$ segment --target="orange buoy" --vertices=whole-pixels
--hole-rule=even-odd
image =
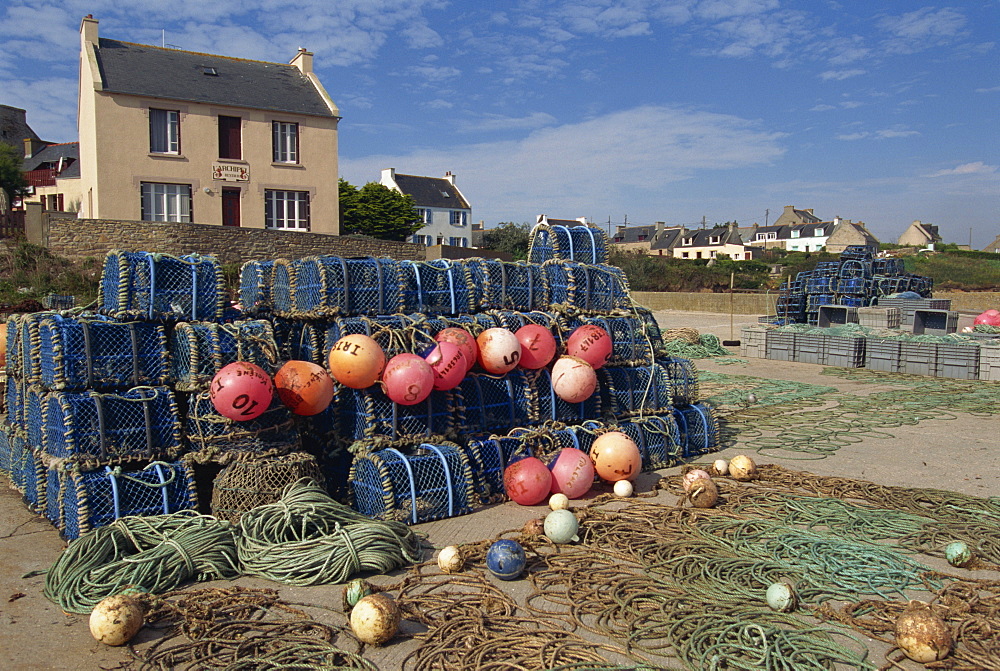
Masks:
[[[613,431],[602,434],[594,441],[589,452],[594,464],[598,476],[609,482],[616,482],[622,480],[634,480],[641,471],[642,465],[641,454],[637,445],[627,434],[619,431]]]
[[[476,339],[469,331],[459,327],[448,327],[439,332],[435,337],[436,342],[450,342],[458,346],[465,356],[467,368],[466,373],[477,363],[479,349]]]
[[[274,378],[275,388],[280,399],[293,413],[303,416],[317,415],[325,410],[331,403],[334,395],[334,382],[327,370],[312,362],[297,360],[290,360],[279,369]]]
[[[596,370],[602,367],[611,355],[613,350],[613,344],[611,338],[605,329],[592,324],[586,324],[577,328],[572,332],[567,340],[567,354],[578,357],[586,361]]]
[[[377,382],[386,364],[386,357],[380,345],[371,337],[361,334],[352,334],[340,338],[329,351],[327,361],[330,373],[341,384],[354,389],[366,389]]]

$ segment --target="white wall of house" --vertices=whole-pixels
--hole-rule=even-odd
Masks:
[[[418,213],[422,214],[425,226],[418,231],[410,241],[430,245],[436,245],[440,244],[464,247],[471,247],[471,211],[462,209],[458,210],[422,207],[417,206]]]
[[[679,244],[673,248],[673,254],[674,258],[688,259],[708,259],[715,258],[720,254],[725,254],[734,260],[744,260],[750,257],[750,252],[741,245],[730,244],[707,246],[686,246]]]

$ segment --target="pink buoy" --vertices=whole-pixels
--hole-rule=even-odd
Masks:
[[[439,390],[449,390],[458,386],[463,379],[468,368],[464,352],[456,345],[447,341],[441,341],[425,355],[425,359],[430,365],[434,375],[433,388]]]
[[[595,391],[597,384],[596,373],[589,363],[577,357],[565,355],[557,360],[552,369],[551,376],[553,389],[559,398],[569,403],[579,403],[590,397]]]
[[[542,461],[535,457],[526,457],[507,466],[504,472],[504,485],[507,495],[513,500],[521,505],[536,505],[549,496],[551,488],[552,474]]]
[[[270,407],[274,393],[274,387],[271,377],[260,367],[248,362],[235,362],[225,366],[214,376],[210,386],[210,398],[216,410],[223,416],[236,421],[245,421],[257,418]]]
[[[552,482],[551,493],[562,493],[572,500],[583,496],[590,490],[593,483],[595,473],[593,463],[589,455],[576,448],[563,448],[549,466],[552,476]]]
[[[465,357],[467,368],[466,372],[476,364],[479,350],[477,342],[470,332],[462,328],[456,327],[448,327],[439,332],[435,337],[436,341],[441,342],[445,341],[450,342],[458,346],[462,351]]]
[[[521,345],[514,333],[504,328],[490,328],[483,331],[477,338],[479,352],[478,363],[486,372],[496,375],[503,375],[511,371],[517,366],[521,356]]]
[[[995,309],[991,309],[983,312],[974,319],[974,325],[981,325],[979,324],[994,326],[1000,326],[1000,311]]]
[[[611,339],[606,330],[596,325],[587,324],[579,327],[573,331],[567,340],[567,354],[582,359],[591,365],[595,370],[601,368],[612,354],[613,344]]]
[[[529,324],[522,327],[514,333],[521,346],[521,355],[518,365],[523,368],[535,370],[545,367],[551,362],[555,355],[557,346],[551,331],[546,327],[536,324]]]
[[[382,375],[382,385],[387,396],[395,402],[401,405],[415,405],[426,399],[434,388],[434,373],[429,363],[419,355],[408,353],[402,353],[391,358],[386,365]]]

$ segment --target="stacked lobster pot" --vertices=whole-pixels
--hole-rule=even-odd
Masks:
[[[592,436],[615,425],[634,434],[644,453],[644,467],[656,469],[717,448],[718,432],[710,407],[698,403],[696,373],[689,361],[666,356],[658,327],[650,312],[633,304],[623,271],[607,264],[606,238],[599,229],[541,225],[534,230],[528,263],[486,259],[418,261],[327,256],[249,262],[242,267],[240,295],[243,309],[257,317],[271,319],[280,356],[326,365],[330,349],[344,336],[361,333],[375,339],[389,359],[400,353],[427,354],[441,330],[458,327],[475,337],[490,327],[515,331],[530,323],[550,330],[561,352],[567,338],[579,325],[601,326],[613,339],[613,353],[599,373],[599,386],[592,396],[576,404],[565,401],[554,393],[550,369],[516,368],[504,375],[492,375],[474,366],[451,391],[435,390],[419,404],[403,405],[392,401],[379,384],[362,390],[335,384],[334,400],[325,412],[299,421],[305,449],[319,457],[329,493],[373,517],[416,523],[465,513],[503,498],[502,471],[516,455],[490,439],[516,430],[541,435],[568,427],[582,436]]]

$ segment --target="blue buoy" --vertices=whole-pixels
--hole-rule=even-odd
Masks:
[[[526,562],[526,556],[523,548],[517,541],[506,539],[502,539],[493,543],[486,554],[486,563],[488,570],[502,580],[512,580],[518,578],[524,570]]]

